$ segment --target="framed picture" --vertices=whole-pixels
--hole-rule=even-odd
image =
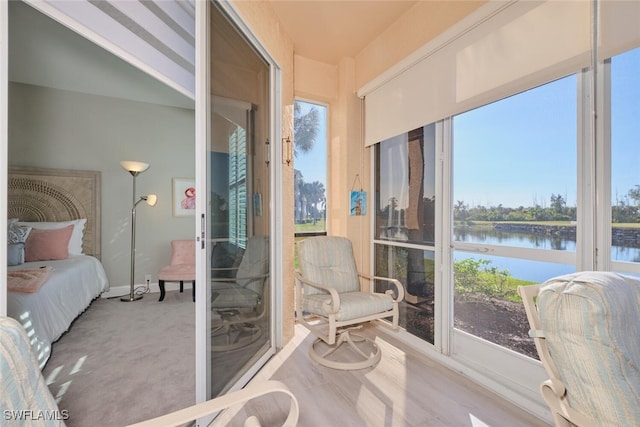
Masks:
[[[195,179],[191,178],[172,178],[173,215],[178,217],[195,215],[196,206]]]
[[[351,191],[350,196],[350,216],[362,216],[366,215],[367,199],[367,193],[363,191]]]

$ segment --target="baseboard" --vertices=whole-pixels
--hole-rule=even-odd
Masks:
[[[111,286],[109,291],[103,292],[101,295],[102,298],[110,298],[122,296],[129,295],[130,291],[130,285],[123,285],[121,286]],[[165,292],[174,291],[178,291],[180,287],[179,282],[165,282]],[[155,293],[159,295],[160,291],[158,283],[149,283],[149,293]],[[183,289],[186,293],[187,289],[190,293],[192,286],[192,282],[189,281],[184,283]],[[133,288],[137,290],[143,288],[146,284],[136,284]]]

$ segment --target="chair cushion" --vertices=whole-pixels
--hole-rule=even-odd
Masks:
[[[350,240],[342,237],[332,236],[315,237],[308,238],[298,243],[297,248],[300,262],[299,266],[301,275],[311,281],[322,284],[326,284],[335,288],[338,293],[360,291],[360,285]],[[326,295],[326,292],[309,286],[305,286],[305,296],[320,294]]]
[[[222,309],[241,308],[255,308],[260,301],[260,294],[257,293],[249,289],[237,286],[227,286],[223,287],[212,287],[212,304],[216,310]]]
[[[172,248],[172,255],[170,265],[190,264],[195,264],[195,240],[174,240],[171,242]]]
[[[195,265],[189,264],[182,264],[180,265],[174,265],[163,267],[160,271],[158,275],[158,280],[171,281],[191,281],[195,280]]]
[[[237,281],[238,285],[250,289],[255,292],[262,292],[264,278],[263,276],[269,272],[269,240],[267,236],[253,236],[248,239],[246,248],[236,273]],[[250,279],[242,279],[244,278],[252,278]]]
[[[365,292],[349,292],[340,294],[340,309],[335,317],[337,321],[345,321],[359,318],[388,311],[393,308],[393,300],[391,296],[386,294],[376,294]],[[325,316],[329,316],[331,307],[329,304],[332,298],[327,294],[317,294],[304,297],[302,305],[302,309],[308,312]]]
[[[582,272],[551,279],[542,285],[537,300],[542,329],[552,357],[559,371],[560,378],[566,386],[569,404],[578,411],[590,417],[600,426],[621,425],[640,425],[640,279],[608,272]]]
[[[211,261],[212,277],[215,278],[227,278],[234,277],[238,266],[242,258],[244,251],[244,249],[229,242],[217,242],[212,249]]]

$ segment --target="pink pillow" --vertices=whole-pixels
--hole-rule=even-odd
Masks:
[[[25,243],[25,262],[35,261],[58,260],[65,259],[69,257],[68,245],[74,226],[70,225],[63,228],[47,230],[45,229],[32,229]]]

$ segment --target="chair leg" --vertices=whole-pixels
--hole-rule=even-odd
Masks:
[[[195,301],[195,288],[196,282],[194,279],[192,282],[192,297],[194,303]]]
[[[183,281],[178,282],[180,283],[180,291],[182,294],[183,290]]]
[[[165,296],[165,291],[164,280],[159,280],[160,296],[159,300],[157,301],[163,301],[163,300]]]

